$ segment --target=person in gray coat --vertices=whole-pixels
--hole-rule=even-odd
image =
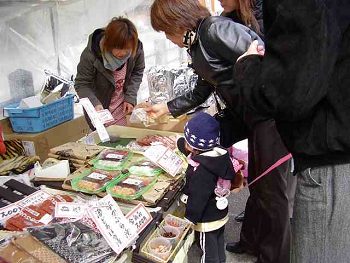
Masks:
[[[126,115],[132,111],[137,99],[137,93],[141,83],[145,66],[142,42],[138,38],[138,34],[136,28],[132,22],[125,18],[120,17],[112,19],[106,28],[97,29],[89,36],[88,45],[81,54],[80,61],[77,67],[77,75],[75,79],[75,88],[80,98],[88,97],[96,110],[110,109],[114,120],[107,125],[115,124],[122,125],[126,125]],[[88,117],[86,115],[90,127],[94,129]]]

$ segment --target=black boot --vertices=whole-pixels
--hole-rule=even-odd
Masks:
[[[248,254],[254,255],[254,252],[250,250],[245,247],[239,242],[231,242],[226,244],[226,250],[232,253],[239,254],[247,253]]]

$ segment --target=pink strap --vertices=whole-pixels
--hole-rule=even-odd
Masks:
[[[290,153],[280,159],[266,170],[261,175],[256,178],[251,182],[247,185],[250,186],[259,180],[270,172],[274,169],[276,168],[293,157],[292,156]]]

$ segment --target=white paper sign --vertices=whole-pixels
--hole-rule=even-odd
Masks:
[[[88,207],[86,204],[67,202],[57,202],[55,206],[55,217],[60,218],[82,218],[84,215]]]
[[[137,228],[129,222],[123,214],[117,203],[115,201],[110,195],[108,195],[98,201],[98,205],[89,209],[88,212],[98,229],[106,240],[112,249],[118,254],[122,252],[124,248],[128,247],[137,237]]]
[[[136,226],[138,235],[152,220],[152,216],[151,215],[143,204],[140,203],[131,211],[126,215],[126,217],[132,225]]]
[[[15,203],[13,204],[11,204],[4,207],[0,208],[0,222],[1,222],[5,221],[11,217],[17,214],[21,211],[21,207],[17,206],[19,205]]]
[[[97,180],[102,180],[106,178],[108,176],[106,175],[95,172],[92,173],[86,177]]]
[[[104,124],[108,123],[114,120],[114,119],[111,113],[108,109],[104,109],[104,110],[97,111],[98,116],[101,122]]]
[[[179,172],[182,167],[183,161],[175,152],[168,148],[162,145],[153,145],[155,146],[151,146],[144,152],[144,156],[151,160],[154,163],[160,167],[164,170],[169,174],[173,176],[174,176]]]
[[[80,103],[83,107],[91,120],[94,124],[96,128],[96,130],[100,138],[101,142],[105,142],[110,141],[110,138],[108,133],[102,122],[100,120],[98,116],[98,114],[91,102],[88,98],[82,98],[81,100],[80,98]]]
[[[39,190],[19,201],[15,203],[8,205],[4,207],[0,208],[0,222],[5,221],[10,218],[19,213],[23,208],[31,205],[35,205],[41,203],[51,196],[51,195],[43,191]]]
[[[27,206],[39,204],[43,202],[51,196],[51,195],[41,190],[40,190],[38,191],[37,191],[23,199],[19,201],[18,200],[18,205],[23,208],[23,207],[27,207]]]

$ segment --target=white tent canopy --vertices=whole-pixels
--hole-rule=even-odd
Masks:
[[[173,64],[178,65],[186,60],[184,52],[165,39],[164,35],[153,31],[150,25],[149,16],[149,8],[152,2],[151,0],[41,0],[25,0],[21,1],[0,1],[0,58],[0,106],[20,97],[30,96],[35,91],[39,91],[45,78],[44,68],[64,77],[69,77],[76,74],[76,68],[81,53],[86,45],[88,36],[97,28],[105,26],[113,16],[126,16],[134,22],[139,32],[139,36],[144,45],[146,60],[146,67],[162,64]]]

